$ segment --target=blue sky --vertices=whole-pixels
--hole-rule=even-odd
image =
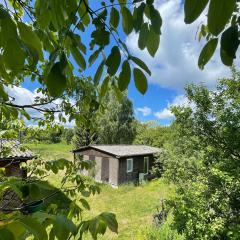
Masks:
[[[137,44],[137,35],[133,33],[127,37],[120,32],[121,37],[126,43],[132,54],[142,59],[149,67],[152,72],[152,76],[148,79],[149,85],[147,93],[143,96],[135,89],[133,79],[130,84],[128,91],[129,97],[133,102],[136,118],[142,121],[155,120],[164,125],[169,124],[173,118],[169,108],[173,105],[187,105],[187,100],[184,95],[184,89],[185,85],[192,82],[197,84],[202,83],[212,89],[216,86],[216,80],[220,77],[229,75],[229,69],[221,65],[218,51],[207,66],[204,71],[200,71],[197,66],[198,57],[204,42],[199,42],[196,38],[196,33],[200,23],[205,21],[204,16],[195,23],[191,25],[184,25],[183,7],[181,0],[157,0],[156,5],[163,19],[162,33],[160,47],[154,59],[145,51],[139,50]],[[22,86],[25,94],[21,94],[21,91],[15,94],[17,100],[20,96],[16,94],[30,98],[37,86],[36,84],[32,84],[28,79]],[[93,67],[85,71],[84,75],[94,76],[99,60]],[[85,44],[89,43],[90,37],[86,33],[82,39]],[[100,1],[94,1],[96,9]],[[78,68],[76,64],[76,71]],[[110,47],[108,51],[112,48]]]

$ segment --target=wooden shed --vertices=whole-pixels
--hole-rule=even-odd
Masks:
[[[77,159],[77,155],[81,155],[83,160],[95,161],[95,171],[94,178],[98,181],[102,182],[106,182],[112,185],[117,186],[124,183],[129,182],[135,182],[139,180],[139,178],[147,178],[150,174],[150,170],[154,163],[154,155],[161,151],[157,148],[143,145],[91,145],[74,150],[74,159]]]
[[[31,151],[28,150],[23,147],[18,140],[14,139],[0,139],[0,168],[5,168],[5,176],[8,177],[14,176],[13,177],[25,178],[27,177],[27,173],[26,169],[21,168],[21,163],[33,159],[34,157]],[[19,197],[16,192],[11,189],[7,189],[1,194],[0,199],[0,208],[9,209],[15,208],[21,206],[22,202],[22,201]],[[0,211],[7,212],[12,212],[10,211],[2,210]]]
[[[5,172],[6,176],[25,177],[26,177],[27,174],[24,168],[23,170],[20,165],[22,162],[26,162],[29,160],[33,159],[34,157],[31,151],[28,150],[23,147],[18,140],[14,139],[0,139],[0,168],[5,168]]]

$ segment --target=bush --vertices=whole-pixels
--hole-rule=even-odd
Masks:
[[[173,219],[172,214],[169,214],[169,215],[166,222],[162,225],[158,227],[153,225],[151,226],[146,228],[142,228],[139,232],[136,239],[139,240],[185,240],[185,238],[184,236],[179,234],[176,230],[172,229],[172,225]]]

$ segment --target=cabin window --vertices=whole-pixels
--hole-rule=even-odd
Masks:
[[[149,157],[144,157],[144,173],[147,174],[148,174],[149,170]]]
[[[128,173],[133,171],[133,159],[131,158],[129,159],[127,159],[127,171]]]

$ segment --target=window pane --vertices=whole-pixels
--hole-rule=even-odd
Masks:
[[[149,170],[149,157],[144,157],[144,173],[146,173],[147,174]]]
[[[133,159],[127,159],[127,172],[132,172],[133,168]]]

